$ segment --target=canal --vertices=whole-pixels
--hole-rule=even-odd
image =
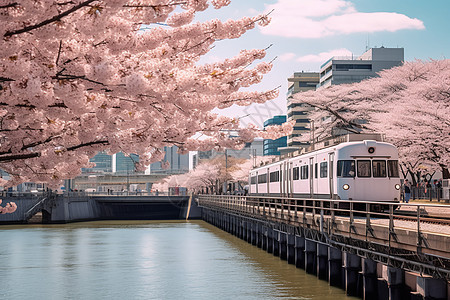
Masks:
[[[0,299],[274,299],[354,299],[345,295],[345,291],[335,288],[276,257],[203,221],[175,222],[131,221],[97,221],[59,225],[8,225],[0,227]]]

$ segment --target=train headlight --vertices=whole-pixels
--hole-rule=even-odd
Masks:
[[[348,184],[344,184],[343,187],[344,190],[348,190],[350,187]]]
[[[375,152],[375,148],[373,147],[369,147],[368,150],[369,153],[371,154]]]
[[[400,184],[396,184],[395,187],[396,190],[400,190],[400,186],[401,188]]]

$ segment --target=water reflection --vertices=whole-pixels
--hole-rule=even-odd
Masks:
[[[342,290],[334,288],[284,261],[202,221],[179,222],[129,221],[102,221],[59,225],[1,226],[0,231],[2,245],[0,253],[0,273],[5,283],[0,290],[0,299],[184,299],[234,299],[349,299]]]

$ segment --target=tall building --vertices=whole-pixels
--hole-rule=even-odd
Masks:
[[[307,147],[309,143],[296,141],[294,140],[302,134],[309,134],[309,125],[308,112],[313,108],[303,103],[293,103],[293,95],[297,93],[316,89],[316,87],[319,82],[319,73],[315,72],[297,72],[288,78],[287,107],[287,120],[289,121],[296,120],[292,134],[287,137],[287,148],[282,150],[288,152],[293,151],[303,147]]]
[[[82,172],[85,173],[108,173],[112,172],[112,155],[108,155],[106,152],[102,151],[98,153],[94,156],[94,157],[90,159],[90,162],[97,164],[94,167],[90,168],[82,168]]]
[[[155,173],[178,174],[185,173],[189,171],[189,154],[182,154],[178,153],[178,146],[167,147],[167,145],[164,149],[165,154],[164,158],[162,162],[155,162],[150,165],[150,173],[155,174]],[[168,164],[168,168],[163,168],[163,164]]]
[[[280,155],[280,150],[279,152],[278,148],[287,146],[287,137],[285,136],[275,140],[265,139],[264,138],[263,147],[263,152],[264,156],[273,155]],[[264,122],[264,128],[275,125],[280,125],[286,122],[286,116],[282,115],[279,115],[269,119]]]
[[[303,103],[293,103],[293,95],[302,92],[310,90],[326,88],[332,85],[360,82],[365,79],[378,76],[377,73],[385,69],[388,69],[402,64],[404,60],[404,48],[389,48],[381,47],[379,48],[371,48],[361,55],[356,57],[340,57],[336,56],[331,58],[322,65],[319,73],[309,72],[296,72],[288,79],[287,108],[288,121],[294,120],[296,121],[293,133],[288,138],[287,147],[279,149],[283,153],[291,152],[299,149],[308,147],[309,143],[296,141],[294,139],[302,135],[310,133],[309,124],[308,111],[314,109]],[[332,135],[338,136],[349,133],[345,128],[332,128]]]
[[[139,156],[135,154],[131,154],[130,156],[126,156],[124,153],[120,152],[113,155],[112,172],[117,173],[127,174],[136,172],[136,166],[135,166],[139,161]]]
[[[375,77],[379,71],[401,65],[404,60],[404,48],[388,48],[382,47],[380,48],[371,48],[359,57],[332,57],[320,67],[320,77],[319,88],[324,88],[332,85],[358,82],[368,78]]]
[[[247,143],[243,148],[238,150],[232,149],[226,149],[226,155],[229,157],[249,159],[254,156],[263,156],[263,146],[264,140],[260,138],[255,138],[254,141]],[[193,155],[193,169],[202,161],[212,159],[218,156],[224,156],[225,154],[224,152],[220,152],[213,150],[206,151],[199,151]]]

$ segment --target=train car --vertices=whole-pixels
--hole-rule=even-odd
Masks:
[[[398,166],[398,151],[392,144],[370,140],[355,142],[348,142],[282,160],[258,167],[250,171],[249,178],[250,185],[249,190],[249,195],[281,196],[292,197],[371,201],[384,202],[400,201],[400,182]]]

